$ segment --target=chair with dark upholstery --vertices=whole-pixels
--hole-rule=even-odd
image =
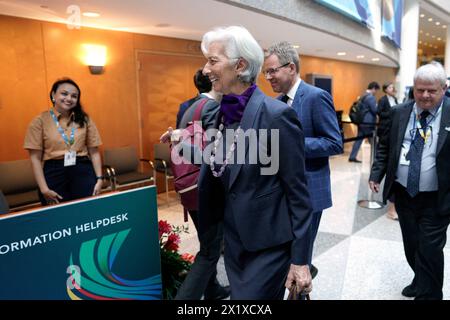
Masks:
[[[148,159],[139,159],[137,153],[135,146],[127,146],[125,147],[109,149],[104,150],[104,156],[103,158],[105,175],[109,181],[109,185],[112,190],[115,190],[131,186],[148,182],[154,183],[154,177],[155,173],[154,171],[153,162]],[[146,163],[150,166],[151,170],[147,172],[139,172],[139,161]]]
[[[29,207],[34,206],[40,203],[38,192],[38,186],[35,180],[31,165],[31,161],[28,159],[20,160],[4,162],[0,162],[0,189],[2,191],[11,210],[17,211]]]
[[[171,167],[171,157],[170,153],[171,153],[169,145],[165,143],[154,144],[154,149],[155,171],[158,172],[163,173],[165,178],[165,187],[167,204],[169,204],[169,198],[168,181],[174,178]],[[155,177],[156,180],[156,174]]]
[[[9,206],[5,197],[2,191],[0,189],[0,215],[9,213]]]

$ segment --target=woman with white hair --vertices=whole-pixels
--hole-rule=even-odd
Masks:
[[[215,125],[216,130],[209,151],[201,168],[199,180],[199,237],[213,237],[222,221],[225,245],[225,265],[231,288],[231,299],[282,299],[286,288],[296,287],[300,292],[308,293],[312,290],[311,277],[308,264],[309,232],[311,213],[309,196],[306,185],[304,158],[304,137],[300,123],[294,110],[282,102],[266,96],[255,83],[263,62],[263,51],[251,34],[243,27],[233,26],[209,31],[203,37],[201,48],[207,60],[203,73],[210,78],[214,90],[223,94]],[[263,150],[269,155],[270,164],[262,159],[255,160],[251,152],[254,148]],[[257,140],[250,138],[253,132]]]

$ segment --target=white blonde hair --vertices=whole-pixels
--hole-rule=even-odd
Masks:
[[[422,66],[417,69],[414,78],[414,84],[418,79],[423,81],[432,83],[437,82],[442,86],[440,87],[445,87],[446,85],[447,76],[443,67],[439,62],[433,61],[428,64]]]
[[[244,59],[248,65],[246,69],[240,74],[240,78],[243,82],[250,83],[255,82],[263,64],[264,56],[262,49],[254,38],[247,29],[241,26],[229,26],[216,28],[206,33],[203,37],[201,45],[201,49],[204,54],[208,53],[209,46],[213,43],[218,42],[223,44],[226,56],[231,60],[236,60],[240,58]]]

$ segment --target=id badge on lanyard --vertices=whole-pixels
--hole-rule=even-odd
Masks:
[[[61,127],[57,118],[53,111],[54,110],[50,110],[50,113],[56,125],[58,131],[62,137],[66,145],[68,146],[69,150],[65,153],[64,158],[64,165],[65,167],[70,166],[72,166],[76,164],[76,151],[72,150],[70,150],[74,142],[75,127],[72,125],[71,135],[70,136],[70,141],[69,139],[62,128]]]
[[[66,152],[64,158],[64,165],[65,167],[70,166],[72,166],[76,164],[76,151],[71,150],[71,151]]]

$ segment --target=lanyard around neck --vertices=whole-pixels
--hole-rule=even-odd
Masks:
[[[427,130],[428,127],[431,127],[431,124],[435,121],[438,116],[441,109],[442,103],[440,104],[438,108],[434,115],[433,115],[430,111],[429,116],[433,117],[427,122],[425,119],[425,126],[423,129],[420,120],[420,114],[418,113],[417,106],[414,108],[413,125],[413,131],[416,131],[416,127],[417,129],[417,133],[424,139],[424,143],[426,144],[428,140],[428,139],[431,135],[431,130]]]
[[[74,144],[74,139],[75,127],[73,124],[72,127],[70,137],[70,141],[69,139],[65,133],[63,128],[61,127],[57,118],[53,110],[50,110],[50,113],[56,125],[58,131],[62,137],[65,143],[69,148]]]

